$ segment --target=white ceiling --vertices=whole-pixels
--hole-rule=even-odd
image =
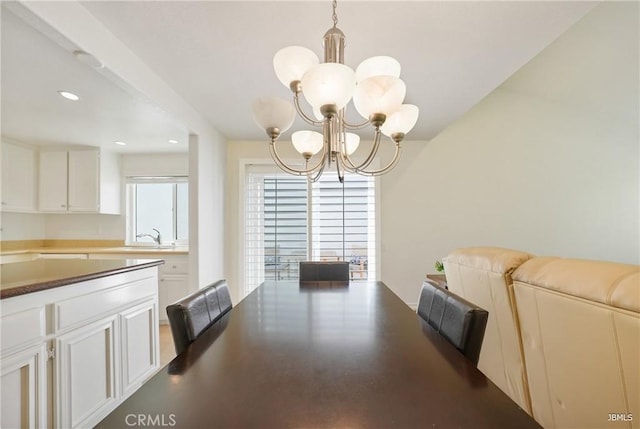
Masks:
[[[118,152],[185,152],[188,147],[188,131],[156,105],[121,83],[107,70],[97,70],[78,61],[72,53],[76,47],[65,40],[58,38],[54,41],[38,30],[48,30],[39,25],[37,30],[3,6],[2,11],[2,40],[1,53],[2,113],[1,130],[4,138],[34,145],[83,145],[98,146]],[[68,90],[80,96],[80,101],[69,101],[58,94],[57,90]],[[128,146],[116,146],[113,141],[124,141]],[[177,140],[178,144],[168,143],[170,139]]]
[[[407,138],[411,140],[428,140],[435,136],[541,51],[598,3],[592,2],[457,2],[341,1],[338,5],[338,26],[345,32],[347,39],[345,62],[354,68],[365,58],[376,55],[392,55],[403,65],[401,77],[407,85],[406,102],[419,105],[421,112],[417,126]],[[258,140],[267,138],[252,121],[250,105],[255,98],[268,95],[290,98],[290,92],[276,79],[271,58],[280,48],[290,45],[306,46],[322,56],[321,37],[331,25],[331,3],[327,1],[196,2],[184,1],[164,2],[107,1],[103,2],[82,2],[83,6],[148,65],[189,104],[230,140]],[[164,148],[171,132],[187,133],[160,109],[151,105],[143,98],[117,87],[103,75],[77,62],[69,52],[54,55],[57,45],[40,37],[18,34],[23,40],[7,39],[5,32],[24,31],[3,8],[2,33],[2,134],[38,142],[83,142],[131,138],[140,141],[140,151]],[[62,86],[85,93],[85,104],[75,104],[59,98],[55,92]]]

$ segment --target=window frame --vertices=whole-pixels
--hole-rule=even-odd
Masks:
[[[238,270],[237,275],[241,285],[243,285],[240,292],[243,298],[248,292],[245,291],[246,285],[246,277],[244,268],[246,264],[245,242],[246,238],[246,185],[245,181],[251,165],[260,168],[268,169],[275,173],[281,173],[286,174],[275,165],[267,160],[261,159],[240,159],[238,163],[238,224],[239,228],[238,233],[237,259],[239,263],[236,268]],[[376,280],[380,280],[382,275],[381,250],[381,225],[382,221],[381,210],[381,185],[379,176],[374,176],[375,200],[375,230],[375,253],[377,258],[374,271]],[[308,206],[308,213],[309,231],[311,231],[312,225],[311,203]],[[311,240],[308,240],[308,254],[312,255]],[[309,187],[309,198],[311,195],[311,187]],[[290,160],[286,162],[294,163],[295,161]],[[374,161],[373,167],[378,163]]]
[[[178,218],[177,214],[178,192],[178,184],[183,183],[189,184],[188,176],[184,175],[178,175],[174,176],[125,176],[126,211],[126,236],[125,245],[129,246],[152,247],[158,244],[151,242],[140,242],[136,240],[137,231],[136,224],[137,209],[136,204],[136,189],[134,185],[143,184],[172,184],[172,208],[173,212],[172,227],[172,236],[170,240],[163,240],[160,245],[168,245],[185,246],[189,244],[188,233],[186,239],[178,239]],[[187,201],[187,210],[189,210],[189,205]],[[187,229],[188,227],[188,218],[187,220]]]

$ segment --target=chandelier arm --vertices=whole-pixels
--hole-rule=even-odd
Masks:
[[[305,175],[312,173],[322,166],[324,158],[326,155],[326,147],[323,148],[323,154],[322,156],[316,165],[309,169],[296,169],[289,166],[283,161],[278,154],[275,143],[275,140],[272,140],[269,146],[271,155],[273,159],[276,163],[278,167],[284,171],[294,175],[300,176]]]
[[[356,168],[346,150],[346,144],[343,140],[340,144],[339,156],[338,157],[342,161],[343,167],[346,170],[350,172],[355,172]]]
[[[345,172],[347,172],[357,174],[357,171],[353,168],[346,164],[344,159],[342,159],[342,166]]]
[[[384,174],[394,168],[400,159],[401,149],[400,143],[396,143],[396,147],[394,155],[391,161],[384,167],[380,169],[371,171],[361,170],[355,172],[359,174],[365,176],[378,176]]]
[[[324,170],[326,164],[323,164],[320,168],[315,174],[315,176],[311,173],[307,174],[307,178],[310,183],[314,183],[318,181],[322,174]]]
[[[309,174],[304,171],[298,170],[297,169],[293,169],[289,167],[281,161],[275,153],[274,148],[272,143],[270,146],[270,153],[277,167],[289,174],[300,176],[307,174]]]
[[[374,145],[367,158],[360,164],[356,166],[351,159],[348,153],[344,150],[344,155],[347,159],[354,170],[357,172],[361,171],[367,168],[371,163],[375,157],[378,151],[380,144],[380,139],[381,133],[378,127],[376,129],[374,140]]]
[[[340,156],[336,157],[336,171],[338,178],[339,182],[342,183],[344,182],[344,171],[341,167]]]
[[[321,126],[325,122],[323,121],[318,121],[313,119],[306,114],[302,109],[299,102],[299,93],[294,94],[294,105],[297,112],[301,117],[304,121],[311,125],[316,126]]]
[[[346,128],[352,130],[361,129],[365,127],[370,124],[370,121],[369,120],[365,120],[365,121],[359,124],[351,124],[345,120],[343,118],[343,123],[345,127]]]

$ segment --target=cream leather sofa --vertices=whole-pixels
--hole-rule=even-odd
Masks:
[[[509,269],[497,270],[493,268],[508,268],[502,259],[521,253],[495,248],[459,249],[444,260],[447,281],[451,289],[482,306],[472,295],[489,302],[498,301],[497,286],[486,287],[486,281],[474,281],[471,272],[476,271],[475,279],[483,278],[482,270],[487,271],[492,278],[496,271],[505,271],[505,288],[513,292],[511,304],[513,320],[499,316],[494,327],[501,333],[515,329],[521,341],[522,356],[526,374],[523,385],[527,388],[533,417],[545,428],[640,428],[640,266],[615,263],[547,257],[527,257],[509,274]],[[499,377],[494,379],[501,369],[509,373],[507,361],[502,367],[488,369],[487,376],[502,388]],[[486,342],[481,352],[492,356],[498,352]],[[486,357],[487,363],[500,366],[499,359]],[[461,267],[472,265],[469,261],[476,261],[473,270]]]
[[[640,428],[640,267],[613,263],[555,258],[532,258],[513,272],[514,287],[532,403],[534,418],[546,428],[622,428]]]
[[[446,257],[444,263],[448,287],[452,291],[488,311],[489,315],[479,361],[478,368],[524,410],[531,414],[531,405],[515,304],[511,277],[511,273],[519,266],[533,256],[527,253],[498,248],[470,248],[455,251]]]

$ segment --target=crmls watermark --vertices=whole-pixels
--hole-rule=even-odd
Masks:
[[[633,417],[632,413],[610,413],[609,412],[607,421],[613,421],[628,422],[633,421]]]
[[[125,418],[125,424],[130,427],[172,427],[176,425],[176,414],[127,414]]]

